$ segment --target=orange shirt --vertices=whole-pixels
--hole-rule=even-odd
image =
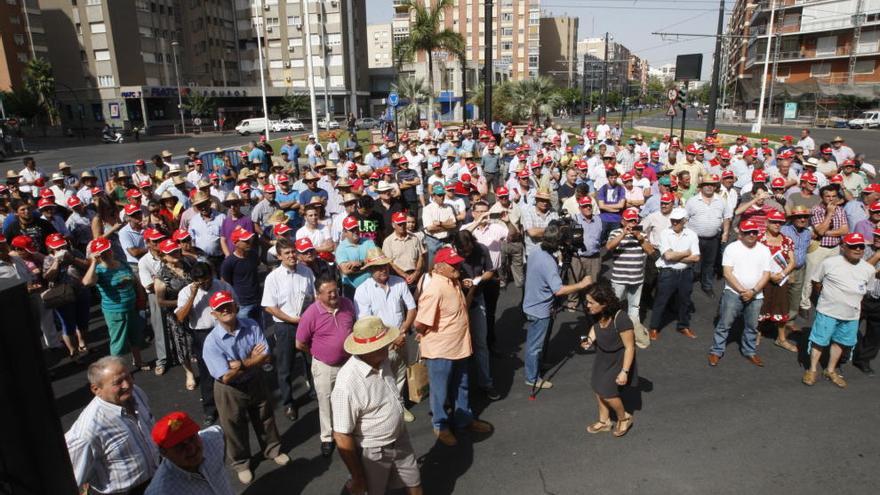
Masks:
[[[465,296],[458,285],[451,280],[435,272],[431,274],[431,280],[424,289],[418,301],[418,311],[415,321],[430,328],[420,339],[421,356],[425,358],[440,358],[454,360],[466,358],[472,354],[472,349]]]

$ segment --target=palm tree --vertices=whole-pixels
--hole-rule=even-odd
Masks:
[[[310,103],[308,97],[303,94],[298,93],[290,94],[285,93],[280,102],[273,106],[273,113],[283,117],[288,117],[299,118],[301,114],[306,113],[310,111]]]
[[[445,51],[454,55],[464,63],[465,40],[462,35],[448,28],[444,28],[440,17],[442,13],[453,6],[453,0],[404,0],[400,3],[409,9],[415,16],[415,20],[411,23],[409,38],[400,41],[394,47],[394,58],[398,67],[407,62],[412,62],[418,53],[425,53],[428,63],[428,109],[428,122],[430,129],[435,125],[433,116],[434,100],[433,51]]]
[[[556,90],[553,81],[544,75],[533,79],[522,80],[511,83],[507,105],[507,113],[518,119],[529,119],[538,122],[542,116],[548,116],[564,102]]]
[[[189,111],[192,116],[197,117],[204,117],[211,116],[214,114],[216,107],[216,102],[213,98],[197,93],[192,92],[188,95],[184,104],[184,108]]]
[[[25,68],[25,87],[38,98],[40,104],[49,120],[49,125],[54,125],[58,120],[58,111],[54,103],[55,89],[55,80],[50,63],[45,58],[34,58],[29,61]]]
[[[424,100],[428,99],[431,93],[430,89],[425,83],[424,78],[408,77],[404,77],[399,79],[397,83],[392,85],[392,89],[400,95],[401,99],[408,100],[408,105],[397,108],[398,117],[409,128],[417,127],[420,121],[421,111],[421,106]],[[429,108],[429,115],[434,112]]]

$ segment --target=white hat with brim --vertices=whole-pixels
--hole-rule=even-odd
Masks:
[[[352,355],[364,355],[381,349],[389,345],[397,339],[400,333],[398,328],[385,325],[379,317],[375,316],[370,316],[359,319],[354,325],[352,331],[348,336],[344,342],[344,350]]]

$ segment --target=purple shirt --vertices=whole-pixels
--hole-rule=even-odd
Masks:
[[[240,226],[250,232],[256,232],[253,222],[246,214],[236,220],[231,215],[227,215],[221,227],[221,235],[226,243],[230,252],[234,251],[234,244],[231,239],[231,234],[236,227]]]
[[[339,304],[335,313],[330,313],[318,300],[311,304],[302,315],[297,327],[296,340],[309,346],[312,356],[325,364],[333,366],[342,366],[350,355],[343,349],[344,341],[351,332],[356,318],[356,311],[352,301],[343,297],[339,297]]]
[[[866,219],[856,223],[853,232],[862,234],[865,238],[867,242],[871,242],[874,236],[873,231],[875,228],[874,224],[872,223],[870,219]]]

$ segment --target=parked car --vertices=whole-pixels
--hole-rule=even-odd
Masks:
[[[293,118],[286,118],[279,121],[273,121],[270,127],[273,132],[281,132],[304,131],[305,127],[302,122],[297,119]]]
[[[327,120],[322,120],[318,122],[318,127],[321,129],[330,130],[335,129],[339,129],[340,127],[339,123],[335,120],[331,119],[325,119]]]
[[[843,118],[837,117],[829,117],[824,119],[819,119],[816,124],[817,127],[838,128],[847,128],[847,120]]]
[[[240,135],[245,136],[254,133],[259,133],[264,132],[266,125],[266,118],[253,118],[251,119],[244,119],[235,127],[235,131]]]
[[[377,119],[366,117],[364,118],[360,118],[356,120],[355,124],[356,128],[360,130],[365,129],[373,129],[379,127],[380,123]]]
[[[880,127],[880,110],[871,110],[867,111],[864,111],[859,117],[852,119],[847,122],[848,127],[852,129],[875,128]]]

